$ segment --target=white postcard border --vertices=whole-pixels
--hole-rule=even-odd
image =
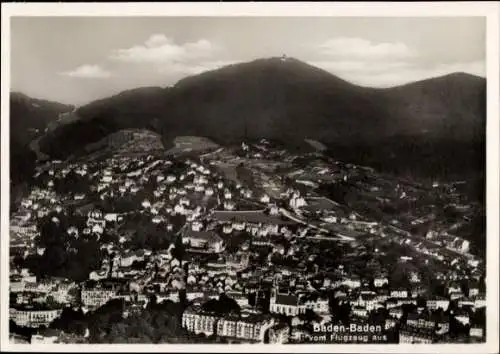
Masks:
[[[455,353],[476,353],[497,352],[499,327],[498,321],[499,247],[499,136],[500,132],[499,123],[499,6],[498,2],[443,2],[391,3],[387,2],[353,3],[230,3],[215,2],[211,3],[24,3],[2,4],[2,38],[1,43],[2,59],[1,170],[1,253],[0,311],[1,349],[7,351],[74,352],[84,351],[157,352],[233,352],[347,352],[419,353],[424,352]],[[9,114],[8,99],[10,91],[10,19],[13,16],[218,16],[283,16],[306,17],[310,16],[395,17],[418,17],[483,16],[487,18],[487,146],[487,284],[486,288],[487,310],[487,342],[482,344],[390,345],[322,345],[318,344],[290,345],[226,345],[171,345],[72,345],[68,344],[34,345],[10,344],[8,330],[8,307],[9,275],[8,267],[9,231]]]

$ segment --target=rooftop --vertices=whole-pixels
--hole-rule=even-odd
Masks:
[[[214,242],[218,242],[222,241],[222,238],[212,231],[200,231],[188,230],[184,233],[184,237],[192,239],[201,240],[214,243]]]
[[[298,300],[297,296],[293,295],[276,294],[275,303],[279,305],[282,305],[295,306],[298,304]]]

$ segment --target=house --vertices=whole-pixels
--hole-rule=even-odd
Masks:
[[[104,230],[104,229],[101,225],[97,224],[91,227],[93,228],[91,229],[93,233],[99,235],[103,234]]]
[[[465,326],[470,324],[470,319],[468,313],[465,311],[457,311],[457,312],[455,315],[455,319],[463,325]]]
[[[183,312],[182,319],[182,327],[188,331],[197,334],[203,333],[207,336],[214,335],[217,329],[216,326],[218,318],[214,315],[202,312],[200,308],[194,307],[190,307]]]
[[[282,255],[284,255],[285,251],[285,246],[281,244],[275,244],[273,247],[273,251],[274,253],[278,253]]]
[[[309,330],[303,326],[299,326],[295,327],[292,327],[290,337],[290,339],[294,341],[299,343],[301,342],[308,341],[311,337],[313,333]]]
[[[165,181],[165,176],[161,175],[158,175],[156,178],[156,182],[159,183],[163,181],[164,179]]]
[[[469,298],[461,298],[457,303],[458,307],[461,308],[468,307],[473,309],[475,304],[473,299]]]
[[[260,201],[262,203],[269,203],[270,201],[270,197],[266,194],[265,194],[261,196]]]
[[[14,334],[10,333],[9,336],[9,342],[15,344],[30,344],[30,342],[29,338],[22,336],[18,334]]]
[[[269,209],[269,213],[270,215],[275,216],[279,214],[279,209],[277,205],[273,204]]]
[[[472,286],[469,288],[469,292],[468,296],[471,297],[479,295],[479,288],[474,286]]]
[[[27,307],[23,308],[9,308],[9,318],[15,322],[18,326],[35,328],[43,326],[47,327],[50,323],[61,315],[63,309],[39,309]]]
[[[269,312],[274,313],[282,314],[288,316],[296,316],[301,313],[305,313],[306,307],[303,305],[299,305],[299,299],[296,295],[284,294],[280,294],[275,290],[273,290],[270,300]]]
[[[412,272],[410,276],[410,279],[409,279],[411,283],[420,283],[421,281],[420,275],[416,272]]]
[[[396,326],[397,322],[395,319],[391,318],[387,318],[385,321],[385,327],[384,325],[385,330],[388,330],[394,328]]]
[[[459,299],[464,297],[464,293],[463,295],[462,291],[454,291],[449,294],[449,297],[451,301]]]
[[[136,261],[143,261],[144,259],[144,253],[139,250],[140,251],[134,252],[127,252],[120,257],[120,266],[123,267],[129,267]]]
[[[402,308],[398,306],[399,307],[393,307],[389,309],[389,315],[394,318],[400,319],[402,317],[403,313],[403,312]]]
[[[409,327],[420,328],[434,329],[435,327],[435,321],[434,321],[430,318],[429,317],[424,315],[420,315],[416,313],[409,313],[407,317],[406,325]]]
[[[388,283],[388,278],[386,277],[376,277],[374,280],[374,286],[377,287],[381,287]]]
[[[109,222],[117,222],[118,220],[118,214],[116,213],[107,213],[104,217],[105,220]]]
[[[188,301],[191,301],[198,298],[203,298],[204,296],[204,292],[200,289],[192,288],[188,288],[186,292],[186,297]]]
[[[391,290],[390,295],[391,297],[396,298],[407,298],[408,296],[408,291],[405,289],[394,289],[396,290]]]
[[[342,281],[342,284],[352,289],[361,287],[361,281],[359,278],[355,277],[348,277]]]
[[[327,298],[317,297],[319,298],[313,299],[308,299],[306,300],[302,298],[301,299],[300,303],[304,305],[306,309],[310,309],[314,311],[315,313],[320,314],[328,314],[329,312],[329,302]]]
[[[239,231],[243,231],[246,227],[246,223],[244,222],[236,222],[236,221],[232,223],[232,227],[236,230]]]
[[[179,199],[179,204],[185,206],[189,206],[191,203],[189,199],[185,197],[183,197]]]
[[[474,302],[474,308],[477,309],[482,308],[486,306],[486,301],[484,296],[483,295],[479,295],[475,297]]]
[[[81,193],[76,193],[78,194],[75,194],[73,198],[75,199],[73,200],[83,200],[85,198],[85,194]]]
[[[419,329],[406,326],[402,326],[400,330],[399,337],[399,343],[401,344],[405,343],[406,344],[430,344],[434,342],[434,331],[429,329]]]
[[[445,315],[443,315],[438,317],[435,322],[436,334],[440,335],[445,334],[449,332],[449,327],[450,321],[449,316]]]
[[[89,277],[90,280],[95,280],[97,281],[102,279],[106,279],[108,276],[108,272],[104,270],[100,270],[102,271],[94,271],[90,272]]]
[[[156,215],[152,218],[152,222],[156,224],[158,224],[164,221],[163,217],[159,216],[160,215]]]
[[[479,327],[471,327],[469,331],[469,333],[470,337],[481,338],[483,337],[484,333],[484,332],[483,328]]]
[[[458,283],[454,282],[453,282],[448,285],[447,290],[448,294],[454,293],[456,292],[460,292],[462,291],[460,285]]]
[[[96,225],[98,225],[102,228],[104,228],[106,224],[103,214],[100,210],[96,209],[94,209],[89,212],[87,216],[87,226],[91,228]]]
[[[183,215],[187,214],[187,210],[185,209],[183,205],[179,204],[176,204],[174,207],[174,213]]]
[[[163,194],[163,192],[159,190],[155,190],[153,193],[154,197],[158,198],[162,196],[161,195]]]
[[[248,199],[252,198],[253,194],[253,191],[249,189],[245,189],[243,192],[243,196]]]
[[[447,311],[450,301],[448,300],[449,299],[436,297],[437,298],[430,299],[426,301],[426,307],[430,310],[436,310],[440,308]]]
[[[252,343],[263,343],[264,341],[265,334],[274,324],[274,320],[271,316],[261,315],[251,315],[246,317],[242,317],[231,315],[227,315],[219,320],[217,323],[217,336],[226,337],[238,339],[251,342]]]
[[[104,183],[111,183],[113,181],[113,177],[109,175],[106,175],[102,177],[101,180]]]
[[[130,192],[133,194],[137,193],[139,191],[139,187],[134,185],[130,187]]]
[[[196,284],[198,280],[197,279],[193,274],[190,274],[187,278],[187,284],[190,285]]]
[[[290,202],[289,203],[292,208],[296,208],[297,209],[307,205],[307,203],[304,198],[300,197],[298,194],[294,194],[290,200]]]
[[[193,248],[209,252],[216,253],[221,253],[224,249],[224,243],[222,239],[217,234],[212,231],[199,231],[189,230],[183,233],[182,242],[187,245]]]
[[[203,226],[202,222],[200,221],[194,221],[191,225],[191,229],[194,231],[198,232],[202,230]]]
[[[78,238],[79,234],[79,233],[78,229],[74,226],[69,226],[71,227],[68,227],[67,231],[68,235],[72,236],[76,238]]]
[[[375,294],[360,294],[358,298],[351,302],[356,305],[364,308],[369,311],[371,311],[375,309],[378,302]]]
[[[414,285],[411,290],[411,297],[414,298],[425,295],[427,292],[427,288],[423,286],[419,285],[416,286]]]
[[[279,324],[274,326],[269,329],[269,343],[272,344],[285,344],[289,342],[290,331],[290,327],[286,324],[285,323],[281,323]]]

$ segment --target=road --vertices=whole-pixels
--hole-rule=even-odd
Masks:
[[[221,147],[216,150],[202,155],[200,155],[200,159],[202,159],[211,155],[216,154],[223,151],[224,149],[225,148]]]
[[[332,232],[331,231],[320,227],[298,218],[293,214],[287,210],[282,208],[278,209],[283,216],[296,222],[307,226],[313,229],[315,229],[329,234]],[[337,234],[334,236],[338,237],[343,240],[350,241],[354,241],[355,239],[354,238],[342,235]],[[332,238],[324,237],[319,237],[321,238],[330,240]],[[318,239],[318,236],[313,238]]]

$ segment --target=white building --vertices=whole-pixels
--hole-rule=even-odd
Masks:
[[[444,298],[434,298],[436,299],[431,299],[426,301],[426,305],[428,309],[433,310],[439,309],[440,308],[446,311],[448,307],[450,302],[448,299]]]
[[[117,292],[113,289],[97,288],[92,289],[82,289],[81,294],[81,300],[84,305],[88,307],[95,308],[99,307],[105,304],[116,296]]]
[[[270,197],[266,194],[265,194],[261,196],[260,201],[260,202],[265,203],[269,203],[270,201]]]
[[[20,310],[12,308],[9,311],[10,319],[14,321],[18,326],[28,327],[32,327],[34,328],[42,326],[47,326],[54,320],[59,317],[62,312],[62,309],[40,310],[34,310],[26,309]]]
[[[306,311],[306,305],[299,305],[299,298],[294,295],[284,294],[280,294],[276,291],[273,291],[270,300],[270,306],[269,311],[272,313],[282,314],[288,316],[296,316]]]

